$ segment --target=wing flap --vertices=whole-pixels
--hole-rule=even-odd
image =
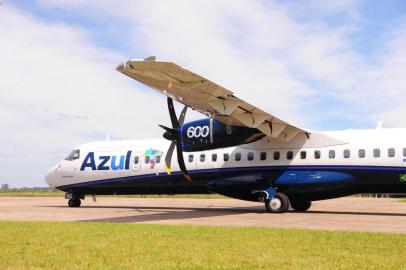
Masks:
[[[276,138],[286,141],[290,140],[300,133],[305,133],[308,138],[310,132],[290,124],[272,115],[267,113],[244,101],[235,96],[234,93],[172,62],[157,61],[150,57],[145,60],[130,60],[119,66],[117,70],[126,75],[190,107],[227,125],[244,126],[257,129],[269,137]]]

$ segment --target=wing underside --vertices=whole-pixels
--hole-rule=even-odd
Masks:
[[[273,138],[278,138],[284,141],[289,141],[300,134],[309,138],[310,132],[290,124],[236,97],[234,93],[172,62],[155,61],[155,57],[150,57],[144,60],[130,60],[120,65],[117,70],[126,75],[194,109],[227,125],[238,126],[244,126],[252,128],[256,128],[266,135]]]

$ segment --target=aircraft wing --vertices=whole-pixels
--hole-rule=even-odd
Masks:
[[[305,135],[309,138],[310,132],[288,123],[236,97],[233,92],[218,85],[213,82],[190,71],[172,62],[156,61],[154,57],[149,57],[143,60],[130,60],[117,67],[117,70],[126,75],[194,109],[227,125],[238,126],[244,126],[252,128],[256,128],[266,135],[273,138],[278,138],[287,142],[299,134]]]

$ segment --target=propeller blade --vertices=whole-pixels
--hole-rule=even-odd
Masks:
[[[178,163],[181,171],[184,177],[189,181],[191,181],[192,180],[188,173],[187,169],[186,168],[183,156],[183,153],[180,142],[179,144],[178,142],[176,146],[177,150]]]
[[[165,157],[165,162],[167,173],[170,174],[171,172],[171,161],[173,153],[173,151],[176,145],[176,142],[173,141],[170,145],[168,149],[167,153]]]
[[[177,117],[176,114],[174,107],[172,98],[168,97],[167,99],[168,107],[169,112],[172,125],[173,130],[174,129],[177,129],[179,126],[179,122]]]
[[[188,107],[187,106],[183,106],[185,107],[183,108],[181,113],[179,117],[179,121],[178,121],[180,126],[183,125],[185,119],[186,113]]]
[[[165,157],[165,163],[168,175],[171,173],[171,161],[175,145],[176,147],[179,167],[182,173],[187,180],[191,182],[191,178],[188,174],[184,160],[183,155],[182,146],[180,142],[181,141],[181,137],[179,129],[180,125],[183,125],[188,107],[186,106],[183,108],[178,121],[174,107],[172,98],[168,97],[167,101],[169,113],[172,125],[172,129],[162,125],[158,125],[165,130],[164,137],[165,138],[172,141],[170,146]]]
[[[171,132],[175,131],[174,130],[168,127],[161,125],[157,125],[166,131]]]

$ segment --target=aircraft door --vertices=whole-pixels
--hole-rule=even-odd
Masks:
[[[132,163],[131,167],[132,171],[134,171],[135,172],[140,170],[141,166],[141,159],[142,157],[141,152],[134,152],[131,161],[132,159]]]

